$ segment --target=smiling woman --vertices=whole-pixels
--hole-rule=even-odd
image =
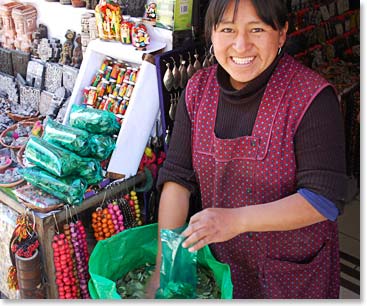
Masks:
[[[214,24],[212,30],[211,39],[215,56],[219,64],[227,71],[230,76],[231,85],[238,90],[246,86],[246,83],[252,80],[262,73],[274,60],[277,55],[279,49],[284,45],[288,26],[287,22],[280,25],[278,21],[274,24],[268,24],[259,17],[257,12],[261,7],[257,9],[250,1],[244,1],[236,2],[232,1],[225,10],[221,19]],[[267,6],[266,11],[272,12]],[[273,20],[270,16],[268,19]]]
[[[211,0],[206,15],[206,38],[212,45],[218,64],[198,71],[190,79],[177,107],[174,127],[166,160],[159,173],[157,187],[162,190],[158,220],[160,229],[181,227],[189,218],[189,223],[182,235],[186,237],[183,246],[195,252],[208,244],[217,260],[230,264],[234,298],[337,298],[339,294],[339,263],[337,217],[343,210],[347,184],[343,122],[337,97],[331,85],[315,72],[299,63],[284,51],[288,26],[285,0]],[[200,193],[202,210],[189,217],[190,197]],[[151,279],[147,297],[152,297],[159,284],[159,268]],[[160,243],[156,267],[160,266]]]

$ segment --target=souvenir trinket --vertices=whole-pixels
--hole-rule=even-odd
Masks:
[[[12,54],[13,72],[15,77],[16,77],[18,73],[25,79],[26,77],[27,68],[29,60],[30,60],[30,53],[25,52],[18,50],[12,50]]]
[[[183,90],[185,88],[187,83],[188,79],[187,69],[185,63],[186,65],[186,61],[184,60],[182,55],[180,53],[180,64],[179,71],[181,76],[180,79],[180,86]]]
[[[48,110],[51,104],[53,96],[53,93],[51,93],[45,90],[42,90],[41,93],[40,97],[39,110],[41,116],[46,116],[48,112]]]
[[[163,83],[167,91],[172,91],[171,90],[173,86],[174,81],[174,77],[172,72],[170,68],[170,63],[166,62],[166,71],[163,78]]]
[[[43,63],[39,61],[34,60],[30,60],[28,63],[27,73],[26,78],[27,84],[36,88],[40,90],[43,90],[44,81],[45,67]]]
[[[132,29],[133,25],[131,22],[127,21],[123,21],[122,23],[121,21],[121,27],[120,31],[121,35],[121,42],[125,44],[131,44]]]
[[[109,40],[120,40],[120,32],[121,14],[121,10],[119,5],[113,2],[106,0],[101,0],[99,4],[95,7],[97,29],[98,31],[98,35],[100,39]]]
[[[22,4],[18,2],[9,2],[0,5],[0,21],[2,32],[1,31],[2,41],[2,47],[9,49],[14,49],[14,41],[16,36],[16,32],[14,22],[11,13],[13,9],[22,6]]]
[[[189,56],[189,64],[187,68],[188,79],[189,78],[190,79],[196,71],[193,65],[192,64],[191,60],[191,56],[190,52],[188,52]]]
[[[6,49],[4,48],[0,48],[0,71],[9,75],[13,75],[13,68],[12,61],[11,50]]]
[[[18,109],[17,113],[22,115],[34,115],[38,113],[38,109],[40,100],[40,89],[34,88],[36,87],[26,86],[20,86],[20,108],[23,109],[25,113],[20,113]]]
[[[14,21],[16,32],[16,36],[14,41],[14,45],[16,49],[26,52],[30,52],[31,47],[32,43],[32,33],[36,30],[37,26],[37,11],[35,7],[31,5],[24,5],[17,7],[12,10],[12,17]]]
[[[196,71],[200,70],[202,68],[201,64],[199,60],[199,55],[195,49],[195,53],[194,56],[195,58],[194,67]]]
[[[62,67],[63,71],[63,76],[62,81],[63,79],[63,85],[68,91],[72,92],[79,72],[79,69],[69,66],[66,65]]]
[[[144,14],[145,20],[146,20],[150,22],[153,26],[156,24],[157,12],[156,13],[157,8],[157,4],[153,2],[149,2],[151,3],[145,5],[145,16]]]
[[[81,35],[79,34],[77,34],[75,39],[75,43],[76,45],[73,51],[72,60],[72,61],[71,65],[76,68],[80,68],[83,58],[82,48],[81,41]]]
[[[40,59],[45,62],[49,61],[49,59],[51,59],[53,55],[53,50],[48,39],[46,38],[42,38],[38,46],[38,54]]]
[[[132,27],[132,44],[135,46],[136,50],[144,51],[147,50],[147,45],[151,44],[150,43],[150,37],[147,30],[146,26],[142,23],[139,23]]]
[[[74,39],[76,34],[75,32],[71,30],[67,30],[66,34],[65,35],[66,40],[62,46],[61,56],[60,57],[59,64],[66,65],[70,65],[72,60],[72,56],[74,47]]]
[[[174,67],[172,71],[173,77],[173,87],[174,89],[178,89],[180,85],[181,77],[179,70],[179,69],[176,65],[175,59],[172,56],[171,58],[173,61],[173,67]]]
[[[18,104],[19,100],[18,86],[17,85],[14,77],[1,73],[0,74],[0,91],[4,92],[7,94],[8,100],[12,102],[11,106]]]
[[[45,90],[54,93],[58,88],[62,86],[62,81],[63,69],[61,65],[53,63],[46,63],[45,80]]]

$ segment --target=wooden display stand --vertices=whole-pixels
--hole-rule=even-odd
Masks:
[[[36,230],[39,236],[40,248],[42,261],[41,265],[43,268],[44,274],[46,281],[45,287],[47,299],[58,299],[58,292],[56,283],[55,270],[53,259],[52,241],[55,234],[55,219],[58,224],[64,222],[67,216],[64,210],[60,210],[55,212],[54,215],[48,213],[47,215],[35,213]],[[126,180],[108,190],[103,190],[96,195],[83,201],[80,206],[75,206],[75,209],[69,210],[72,216],[83,212],[100,204],[106,198],[113,197],[124,191],[131,189],[132,187],[145,181],[147,175],[143,172],[139,172],[136,176]],[[19,213],[25,213],[27,208],[1,189],[0,191],[0,201]]]

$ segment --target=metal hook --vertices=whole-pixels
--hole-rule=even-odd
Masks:
[[[55,222],[56,228],[57,229],[56,232],[57,234],[61,234],[60,233],[58,225],[55,214],[56,213],[52,212],[53,217]]]

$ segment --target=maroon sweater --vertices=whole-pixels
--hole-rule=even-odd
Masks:
[[[306,188],[329,199],[342,211],[346,195],[347,178],[346,173],[345,142],[342,115],[340,111],[338,99],[332,87],[327,87],[319,93],[305,114],[297,130],[294,141],[297,166],[297,189]],[[251,135],[260,103],[268,81],[282,54],[259,76],[241,90],[236,90],[231,86],[227,72],[218,64],[217,78],[220,88],[220,93],[215,130],[217,137],[222,138],[233,138]],[[159,173],[157,185],[160,191],[165,181],[172,181],[181,184],[193,193],[199,191],[192,165],[191,144],[191,124],[186,107],[184,90],[181,96],[176,112],[174,128],[172,134],[166,159]]]

